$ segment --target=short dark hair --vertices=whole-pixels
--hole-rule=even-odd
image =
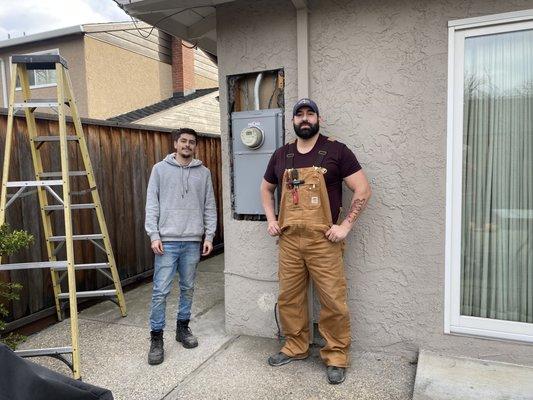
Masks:
[[[198,137],[198,136],[197,132],[194,129],[190,128],[182,128],[174,130],[173,130],[171,134],[172,134],[172,138],[173,142],[177,141],[181,136],[183,134],[189,134],[194,136],[196,141]]]

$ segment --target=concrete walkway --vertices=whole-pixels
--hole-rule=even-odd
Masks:
[[[383,399],[406,400],[411,398],[416,366],[401,358],[377,354],[352,352],[352,364],[344,384],[335,386],[328,384],[325,377],[325,369],[318,356],[318,348],[313,348],[311,358],[276,368],[269,367],[266,362],[267,356],[279,350],[279,343],[273,339],[226,335],[224,328],[224,292],[223,255],[202,262],[199,266],[191,326],[193,331],[199,338],[200,346],[195,349],[185,349],[174,340],[176,303],[179,289],[175,286],[167,308],[168,327],[165,332],[165,362],[158,366],[149,366],[146,361],[149,344],[148,314],[151,294],[151,283],[145,284],[125,293],[129,316],[121,318],[116,306],[110,302],[103,302],[81,312],[79,316],[82,378],[87,382],[110,389],[118,400],[231,399],[245,400],[250,399]],[[63,346],[69,344],[69,319],[31,336],[20,348]],[[33,360],[68,375],[69,371],[62,363],[52,359],[42,358]]]

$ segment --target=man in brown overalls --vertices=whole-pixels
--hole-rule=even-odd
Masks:
[[[319,111],[315,102],[309,99],[300,99],[293,108],[293,124],[297,140],[278,149],[273,155],[266,170],[261,187],[262,201],[268,221],[268,233],[272,236],[279,236],[279,312],[283,331],[286,341],[281,351],[267,359],[271,366],[280,366],[292,361],[306,359],[309,354],[309,329],[307,291],[309,275],[313,281],[321,304],[319,330],[326,343],[319,353],[327,367],[327,376],[329,383],[336,384],[344,381],[346,368],[349,362],[350,324],[346,293],[346,282],[342,257],[344,242],[360,213],[365,207],[371,194],[370,186],[353,152],[345,145],[319,134]],[[354,192],[350,209],[345,219],[338,224],[342,195],[342,182]],[[281,195],[279,219],[275,216],[274,193],[277,186],[281,187]]]

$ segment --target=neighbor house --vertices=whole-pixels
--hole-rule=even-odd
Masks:
[[[117,0],[129,14],[191,41],[217,54],[219,70],[224,194],[226,328],[229,332],[271,337],[276,333],[274,309],[277,293],[277,247],[274,239],[268,236],[262,215],[239,215],[235,207],[235,140],[239,140],[239,131],[233,131],[235,112],[280,108],[286,128],[285,141],[292,140],[291,107],[299,97],[309,96],[318,102],[323,119],[322,132],[346,143],[357,155],[373,186],[373,199],[347,239],[345,257],[353,346],[358,349],[398,353],[414,358],[421,348],[443,353],[533,365],[533,124],[532,120],[533,54],[533,3],[529,0],[494,1],[481,0],[329,1],[283,0],[235,1],[221,0],[198,3],[187,1]],[[247,87],[255,81],[261,86],[257,108],[250,105]],[[249,172],[263,168],[250,157]],[[258,171],[255,189],[251,185],[248,192],[257,191],[262,171]],[[274,85],[260,83],[262,71]],[[350,194],[346,191],[343,204],[349,204]]]
[[[208,53],[144,23],[120,22],[114,23],[86,24],[0,41],[0,107],[7,107],[10,77],[10,57],[14,54],[60,54],[67,60],[76,98],[81,116],[96,119],[106,119],[173,98],[180,104],[217,90],[218,80],[216,58]],[[34,98],[52,98],[56,96],[56,84],[55,71],[28,71]]]

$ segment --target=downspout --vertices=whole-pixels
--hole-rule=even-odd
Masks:
[[[7,86],[6,88],[7,83],[6,76],[5,64],[4,60],[0,57],[0,72],[1,76],[2,88],[3,107],[7,108],[8,106],[7,91]]]
[[[261,82],[263,77],[263,73],[259,73],[256,79],[254,87],[254,110],[260,110],[260,105],[259,90]]]
[[[297,25],[297,59],[298,81],[298,99],[309,97],[309,46],[308,7],[307,0],[291,0],[296,9]],[[314,343],[314,322],[313,318],[314,314],[314,290],[312,280],[309,280],[307,297],[308,299],[309,326],[309,337],[310,343]]]

